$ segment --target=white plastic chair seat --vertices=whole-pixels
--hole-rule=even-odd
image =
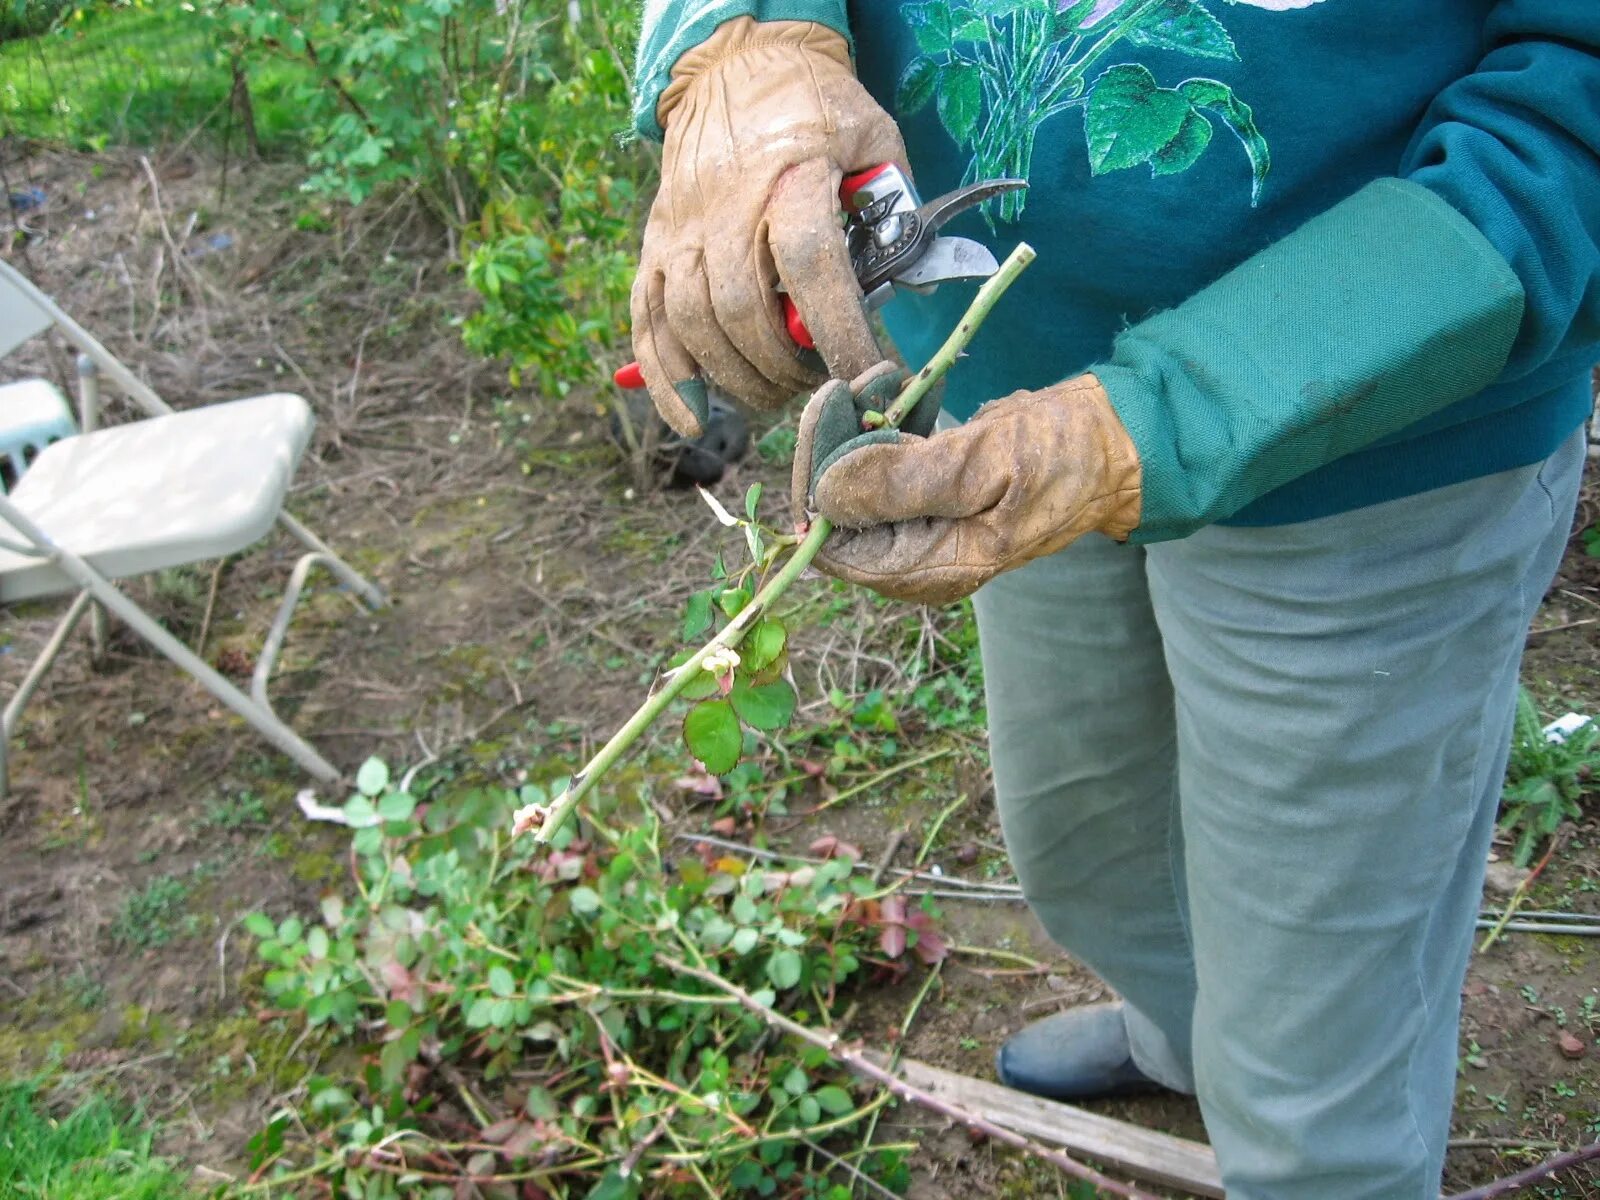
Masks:
[[[313,426],[307,401],[294,394],[272,394],[186,411],[101,430],[54,443],[41,453],[11,494],[12,503],[52,537],[110,579],[227,556],[262,539],[275,523]],[[0,604],[77,590],[80,586],[48,562],[0,547]],[[13,543],[27,542],[1,520],[0,535]]]
[[[77,426],[67,400],[53,384],[41,379],[27,379],[0,386],[0,454],[9,460],[12,478],[20,478],[37,455],[54,442],[77,434]]]

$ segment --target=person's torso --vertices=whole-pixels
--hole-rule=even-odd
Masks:
[[[1480,60],[1489,0],[853,0],[850,7],[861,79],[901,123],[918,186],[926,199],[978,178],[1026,177],[1031,190],[978,216],[965,217],[949,230],[984,239],[1001,257],[1019,240],[1033,244],[1040,258],[980,336],[971,365],[953,373],[946,406],[962,419],[987,398],[1059,380],[1105,356],[1117,331],[1155,311],[1177,304],[1258,250],[1376,178],[1393,174],[1431,99]],[[942,340],[971,296],[971,287],[948,286],[933,298],[902,296],[885,311],[890,330],[909,361],[922,362]]]

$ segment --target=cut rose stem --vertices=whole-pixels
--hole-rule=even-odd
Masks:
[[[732,997],[771,1027],[823,1050],[854,1073],[879,1085],[891,1094],[940,1115],[982,1135],[1049,1163],[1067,1175],[1089,1182],[1102,1191],[1136,1200],[1156,1200],[1150,1195],[1104,1175],[1062,1153],[994,1123],[980,1115],[911,1084],[892,1069],[877,1064],[861,1050],[848,1047],[837,1033],[811,1028],[781,1014],[742,989],[710,971],[687,964],[658,952],[655,960],[675,973],[698,980]]]
[[[550,806],[530,805],[515,813],[513,831],[516,836],[533,830],[539,843],[549,843],[584,799],[697,676],[708,657],[721,648],[734,649],[812,563],[833,530],[830,522],[819,516],[782,566],[730,623],[683,664],[663,677],[657,689],[624,725],[571,780],[567,788]],[[905,386],[883,415],[883,424],[897,427],[959,359],[1000,298],[1037,256],[1033,248],[1022,242],[981,289],[940,350]]]

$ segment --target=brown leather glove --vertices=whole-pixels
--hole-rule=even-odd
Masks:
[[[1137,451],[1098,380],[1089,374],[1037,392],[1019,392],[986,405],[966,425],[925,436],[937,412],[915,412],[899,431],[861,432],[860,414],[886,406],[885,385],[895,368],[885,363],[849,384],[832,380],[810,399],[802,416],[795,459],[793,493],[797,525],[819,512],[839,526],[815,562],[826,572],[893,598],[924,603],[948,603],[970,594],[996,575],[1059,550],[1089,531],[1124,540],[1139,523],[1141,470]]]
[[[681,57],[657,108],[665,136],[660,189],[648,220],[632,303],[634,350],[659,412],[678,433],[697,437],[708,412],[703,375],[755,408],[771,409],[815,387],[824,376],[800,360],[800,350],[787,332],[777,286],[783,281],[831,374],[849,379],[881,359],[846,249],[838,194],[844,174],[889,161],[906,167],[906,154],[896,124],[855,79],[845,38],[827,27],[809,22],[763,22],[743,17],[723,23],[706,42]]]

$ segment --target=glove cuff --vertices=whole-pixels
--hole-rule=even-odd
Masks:
[[[665,130],[673,112],[698,80],[709,74],[726,61],[757,50],[793,50],[797,67],[814,71],[820,66],[828,74],[838,70],[853,74],[849,44],[842,34],[823,24],[803,21],[779,21],[759,22],[747,15],[723,22],[704,42],[682,54],[671,71],[671,81],[661,94],[656,109],[658,123]]]
[[[1079,441],[1086,449],[1097,446],[1105,474],[1098,491],[1102,508],[1094,527],[1116,541],[1126,541],[1140,524],[1142,505],[1142,465],[1136,445],[1114,408],[1105,388],[1094,374],[1086,373],[1047,390],[1056,401],[1073,406],[1079,419],[1091,428]]]

